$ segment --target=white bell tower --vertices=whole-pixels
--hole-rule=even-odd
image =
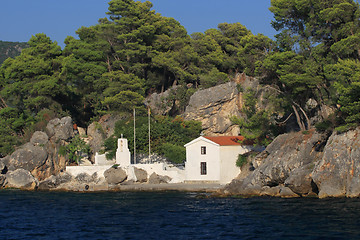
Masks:
[[[122,167],[125,167],[130,166],[131,162],[130,157],[130,152],[128,148],[128,140],[121,135],[121,138],[118,139],[118,145],[116,153],[116,164],[119,164],[121,168]]]

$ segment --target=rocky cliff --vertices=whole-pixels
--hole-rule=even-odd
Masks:
[[[183,114],[185,120],[192,120],[201,121],[205,135],[239,135],[239,128],[230,121],[230,116],[245,117],[245,116],[242,112],[244,105],[244,95],[248,88],[254,91],[255,96],[258,100],[258,109],[267,109],[271,107],[267,97],[271,95],[276,96],[277,92],[272,89],[260,85],[258,79],[247,76],[244,74],[240,74],[234,79],[227,83],[203,90],[199,90],[192,95],[184,113]]]

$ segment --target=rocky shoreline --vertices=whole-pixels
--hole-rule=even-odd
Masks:
[[[321,198],[332,197],[360,197],[360,128],[357,129],[342,133],[333,132],[332,134],[326,133],[320,134],[314,130],[280,135],[266,148],[264,152],[256,156],[247,165],[242,168],[242,174],[225,187],[223,194],[228,195],[259,196],[292,197],[317,197]]]

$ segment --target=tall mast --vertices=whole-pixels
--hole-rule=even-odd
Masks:
[[[149,161],[150,159],[151,149],[150,140],[151,142],[150,133],[151,135],[150,128],[150,113],[151,115],[150,110],[150,108],[148,108],[148,137],[149,151]]]
[[[135,108],[133,109],[134,125],[134,164],[136,164],[136,132],[135,117],[136,115]]]

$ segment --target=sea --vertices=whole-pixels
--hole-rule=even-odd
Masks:
[[[0,190],[0,239],[148,239],[360,239],[360,199],[335,198],[331,199],[301,198],[288,199],[256,197],[252,198],[220,197],[214,197],[208,194],[200,193],[170,191],[166,192],[109,192],[91,193],[45,192],[11,190]]]

